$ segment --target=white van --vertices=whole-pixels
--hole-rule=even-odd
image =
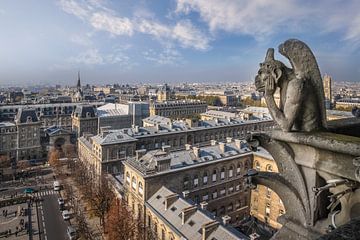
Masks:
[[[53,185],[54,187],[54,191],[59,191],[61,187],[60,183],[58,182],[60,181],[54,181]]]

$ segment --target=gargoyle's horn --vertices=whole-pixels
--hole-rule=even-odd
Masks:
[[[269,48],[266,55],[265,60],[265,62],[273,60],[275,60],[274,57],[274,49],[273,48]]]

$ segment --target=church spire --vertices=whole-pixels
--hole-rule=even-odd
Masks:
[[[80,75],[80,71],[78,71],[78,78],[77,85],[77,89],[80,89],[81,88]]]

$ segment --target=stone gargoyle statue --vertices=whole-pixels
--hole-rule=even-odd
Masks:
[[[268,49],[265,60],[261,65],[255,80],[255,84],[257,91],[264,93],[264,97],[270,113],[274,121],[279,125],[282,130],[287,132],[294,131],[309,132],[326,128],[326,113],[325,109],[323,83],[320,72],[315,58],[311,50],[304,42],[295,39],[291,39],[286,41],[279,46],[279,52],[290,61],[292,68],[288,68],[284,63],[274,59],[274,48]],[[279,106],[275,103],[274,94],[278,87],[280,91],[280,101]]]

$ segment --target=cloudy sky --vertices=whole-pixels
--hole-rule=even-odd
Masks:
[[[360,1],[356,0],[220,0],[47,0],[0,0],[0,84],[35,84],[53,83],[68,84],[75,83],[79,69],[84,83],[128,83],[201,82],[219,82],[252,81],[268,47],[276,47],[287,38],[298,38],[308,43],[315,53],[322,72],[332,75],[335,80],[360,81]]]

